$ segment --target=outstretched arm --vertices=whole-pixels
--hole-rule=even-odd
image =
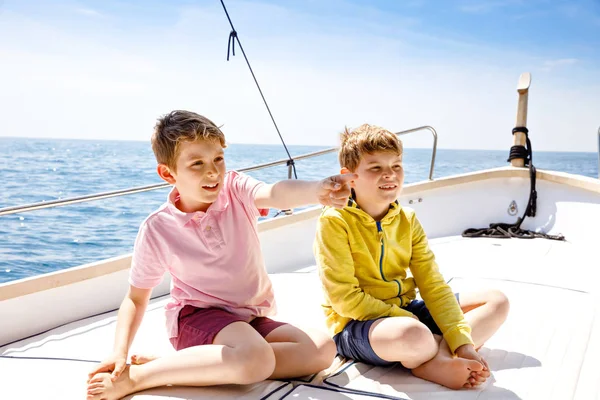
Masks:
[[[350,195],[350,182],[358,176],[355,174],[344,174],[329,177],[319,181],[289,180],[280,181],[273,184],[266,184],[262,186],[256,191],[255,198],[255,204],[258,209],[269,208],[286,209],[313,204],[320,204],[340,208],[345,206]]]

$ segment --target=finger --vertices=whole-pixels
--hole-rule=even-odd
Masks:
[[[94,395],[101,394],[104,390],[104,388],[95,388],[97,389],[89,390],[87,391],[88,395]]]
[[[94,383],[103,382],[103,378],[99,376],[96,376],[89,380],[88,385],[90,385]]]
[[[346,203],[350,194],[350,190],[342,190],[338,191],[334,191],[330,192],[328,197],[333,201]]]
[[[89,385],[87,389],[88,389],[88,393],[91,390],[99,388],[103,388],[105,386],[101,383],[96,383]]]
[[[342,184],[338,182],[332,177],[331,177],[322,181],[321,185],[323,189],[330,190],[337,190],[341,188]]]
[[[331,204],[336,207],[342,207],[346,205],[346,201],[342,201],[339,199],[331,199]]]
[[[358,178],[358,175],[354,173],[349,173],[347,174],[340,174],[332,177],[335,181],[343,185],[348,183]]]
[[[346,202],[342,203],[338,202],[331,202],[331,206],[332,206],[337,209],[342,209],[346,206]]]
[[[325,188],[333,190],[338,190],[351,181],[357,178],[359,176],[356,174],[339,174],[341,175],[336,175],[329,178],[325,180],[324,185]]]
[[[114,370],[111,375],[111,380],[114,381],[118,378],[124,369],[125,367],[125,363],[117,363]]]
[[[483,362],[485,369],[489,371],[489,366],[486,360],[482,357],[481,360]]]
[[[105,372],[110,372],[110,367],[111,366],[102,364],[98,366],[88,374],[88,377],[92,377],[98,373]]]
[[[329,196],[333,201],[342,202],[347,202],[350,195],[350,190],[338,190],[340,191],[335,191],[331,192]]]
[[[335,190],[331,190],[329,193],[329,197],[333,199],[348,199],[348,196],[350,196],[350,187],[346,186],[345,186],[340,189]]]

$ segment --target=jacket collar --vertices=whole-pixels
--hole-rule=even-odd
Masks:
[[[354,189],[352,189],[352,193],[348,200],[349,201],[344,209],[356,215],[367,222],[374,222],[373,217],[360,208],[358,204],[355,199],[356,195],[355,194]],[[400,213],[401,207],[398,200],[396,200],[388,206],[389,208],[387,213],[381,220],[382,223],[388,223],[392,219]]]

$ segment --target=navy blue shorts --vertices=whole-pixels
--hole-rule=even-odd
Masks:
[[[382,359],[375,353],[370,344],[368,335],[371,326],[377,319],[372,320],[362,321],[352,320],[346,325],[343,330],[334,336],[333,339],[336,344],[338,353],[346,358],[373,365],[386,367],[395,364],[394,362],[389,362]],[[412,313],[435,334],[442,335],[442,333],[422,300],[414,300],[403,308]],[[455,298],[459,299],[459,294],[457,293]]]

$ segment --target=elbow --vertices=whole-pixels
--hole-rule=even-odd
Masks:
[[[353,293],[349,295],[337,297],[337,301],[331,301],[330,303],[332,308],[339,316],[356,320],[360,320],[364,313],[362,313],[360,308],[361,298],[362,291],[361,293]]]

